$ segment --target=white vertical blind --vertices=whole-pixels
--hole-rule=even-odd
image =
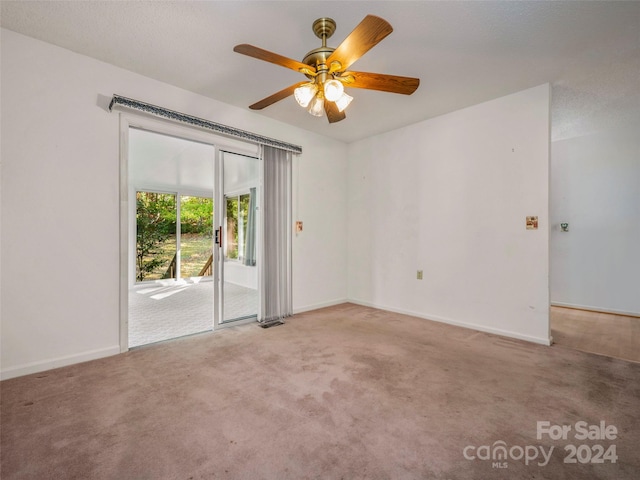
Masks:
[[[292,220],[291,196],[292,184],[292,153],[278,148],[262,145],[262,158],[264,166],[263,185],[263,213],[261,217],[263,222],[261,301],[261,316],[258,321],[265,323],[277,322],[292,314],[291,232]]]

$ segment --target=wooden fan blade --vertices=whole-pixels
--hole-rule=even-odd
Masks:
[[[276,93],[257,102],[249,107],[250,109],[255,110],[260,110],[277,102],[293,94],[296,88],[309,82],[299,82],[284,89]]]
[[[418,87],[420,83],[420,79],[416,78],[363,72],[350,72],[345,72],[344,76],[353,76],[354,80],[345,82],[345,86],[350,87],[368,89],[408,95],[411,95]]]
[[[247,44],[241,44],[236,46],[235,46],[233,50],[238,53],[242,54],[291,69],[299,73],[303,69],[315,71],[315,68],[292,59],[280,55],[254,46]]]
[[[330,123],[335,123],[342,120],[346,119],[346,113],[339,111],[337,105],[333,102],[329,101],[325,99],[324,106],[325,112]]]
[[[328,58],[326,64],[330,65],[332,61],[339,61],[342,66],[341,71],[345,70],[363,55],[372,48],[393,31],[391,25],[385,20],[379,17],[371,15],[367,15],[362,21],[336,49]]]

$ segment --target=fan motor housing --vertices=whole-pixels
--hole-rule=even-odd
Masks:
[[[328,57],[332,54],[335,49],[330,47],[323,46],[310,51],[307,54],[301,62],[314,67],[320,64],[325,64]]]

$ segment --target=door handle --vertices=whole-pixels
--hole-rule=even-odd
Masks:
[[[221,249],[222,245],[222,228],[221,226],[216,230],[215,235],[215,242]]]

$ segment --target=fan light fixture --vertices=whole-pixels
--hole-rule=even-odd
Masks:
[[[324,99],[335,102],[339,112],[343,112],[354,98],[345,93],[343,83],[337,80],[332,79],[327,81],[319,87],[317,84],[309,82],[297,87],[294,91],[294,96],[298,104],[302,107],[308,109],[309,113],[315,116],[322,116],[324,107]]]
[[[316,116],[322,116],[324,112],[324,104],[323,99],[320,95],[316,95],[311,102],[309,106],[308,111],[311,115]]]
[[[335,102],[341,97],[344,92],[344,88],[341,82],[337,80],[333,79],[324,83],[324,93],[327,100]]]
[[[301,107],[306,108],[314,97],[315,97],[318,89],[316,85],[312,83],[307,83],[295,89],[294,94],[296,100]]]
[[[354,98],[344,92],[339,99],[335,101],[339,112],[343,112],[353,99]]]

